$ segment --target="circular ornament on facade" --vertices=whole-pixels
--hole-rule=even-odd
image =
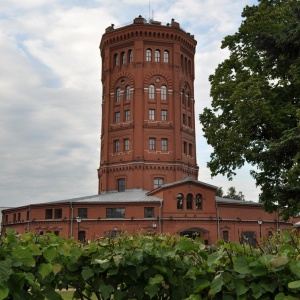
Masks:
[[[161,82],[160,81],[160,77],[157,77],[156,80],[157,83]]]

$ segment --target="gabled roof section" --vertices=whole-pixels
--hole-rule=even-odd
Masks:
[[[165,189],[168,188],[176,186],[181,185],[188,183],[192,183],[196,185],[200,185],[211,189],[217,190],[218,187],[205,183],[201,181],[196,180],[190,177],[189,177],[184,178],[184,179],[166,184],[164,184],[161,186],[148,192],[147,195],[150,195],[157,192]]]
[[[34,204],[32,205],[46,205],[44,204],[53,205],[67,203],[126,203],[126,202],[130,203],[135,202],[133,203],[154,202],[161,202],[161,199],[154,196],[148,196],[147,193],[148,191],[140,189],[130,189],[123,192],[111,191],[95,195],[87,196],[82,197],[78,198],[69,199],[56,201]]]
[[[262,204],[257,202],[249,201],[238,200],[236,199],[225,198],[217,196],[216,197],[216,202],[220,204],[232,204],[250,206],[262,206]]]

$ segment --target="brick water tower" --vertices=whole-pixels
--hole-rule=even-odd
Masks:
[[[189,177],[197,179],[198,175],[198,167],[196,163],[194,79],[195,74],[194,61],[196,42],[193,36],[181,29],[179,24],[173,20],[166,24],[152,20],[148,21],[140,16],[135,18],[132,24],[115,29],[113,24],[106,29],[100,44],[100,50],[102,61],[102,120],[100,166],[98,170],[99,186],[99,193],[113,190],[122,191],[128,189],[141,188],[147,190],[151,190],[164,184],[176,181]]]

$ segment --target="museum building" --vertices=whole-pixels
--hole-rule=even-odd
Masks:
[[[165,24],[138,16],[131,24],[117,28],[113,24],[106,29],[100,43],[100,52],[102,60],[102,113],[100,163],[98,171],[99,186],[97,195],[45,203],[28,205],[2,210],[2,235],[8,227],[21,234],[30,231],[41,235],[51,231],[65,237],[73,237],[80,240],[96,240],[105,236],[113,236],[123,233],[168,233],[202,237],[207,244],[213,244],[220,238],[229,241],[253,240],[286,229],[290,229],[293,223],[282,221],[277,212],[270,214],[264,211],[260,203],[216,197],[217,187],[198,180],[198,169],[196,154],[194,79],[195,73],[194,56],[197,42],[192,35],[181,28],[179,23],[172,19],[170,23]]]

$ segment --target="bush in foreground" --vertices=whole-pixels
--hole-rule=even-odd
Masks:
[[[168,235],[147,236],[143,235],[122,235],[112,239],[107,238],[100,242],[80,243],[50,234],[43,236],[28,233],[20,236],[8,230],[6,236],[2,238],[0,249],[0,299],[62,299],[58,291],[64,289],[74,289],[74,299],[91,299],[92,295],[98,299],[167,299],[178,300],[187,299],[191,300],[206,299],[300,299],[300,285],[299,238],[291,232],[285,232],[262,242],[257,249],[244,244],[219,242],[217,249],[207,248],[200,238],[193,240],[183,237]]]

